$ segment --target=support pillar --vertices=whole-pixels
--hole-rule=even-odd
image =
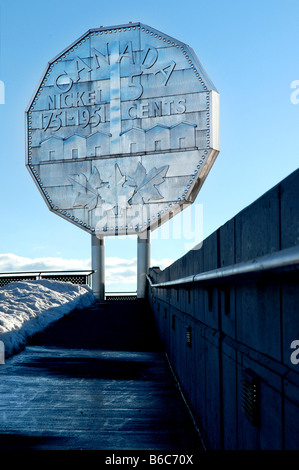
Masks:
[[[101,300],[105,300],[105,247],[104,238],[98,238],[94,235],[91,235],[91,248],[92,268],[93,272],[92,277],[92,289],[94,294],[97,299]]]
[[[150,230],[146,230],[148,231],[138,236],[137,239],[137,298],[145,298],[147,280],[146,279],[146,275],[148,272],[150,265],[151,258],[150,255]]]

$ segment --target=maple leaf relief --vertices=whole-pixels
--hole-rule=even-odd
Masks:
[[[104,210],[109,210],[114,209],[115,215],[118,215],[120,209],[124,208],[128,205],[128,201],[131,197],[133,192],[132,188],[126,184],[126,177],[121,171],[118,165],[119,164],[115,164],[113,173],[110,177],[110,181],[106,186],[101,188],[101,201]]]
[[[82,172],[78,175],[69,175],[68,178],[71,182],[73,184],[73,188],[77,190],[78,194],[74,202],[73,207],[86,207],[90,211],[96,208],[100,201],[100,195],[99,190],[108,185],[108,182],[104,182],[101,178],[98,170],[95,166],[88,180]]]
[[[132,205],[144,204],[153,201],[163,199],[163,196],[157,187],[165,181],[165,177],[169,167],[168,165],[158,168],[154,167],[148,173],[140,161],[133,176],[124,175],[121,171],[118,164],[115,164],[109,182],[104,182],[101,178],[98,170],[95,166],[89,178],[89,180],[82,172],[78,175],[69,175],[68,178],[72,183],[74,188],[78,193],[73,205],[74,208],[79,207],[86,208],[90,211],[101,205],[105,212],[113,209],[117,217],[122,209]]]
[[[129,201],[128,201],[130,205],[135,204],[143,204],[148,202],[152,200],[158,200],[163,199],[163,195],[162,195],[157,187],[165,181],[165,177],[169,167],[168,165],[158,168],[154,167],[147,173],[143,165],[139,162],[136,169],[135,173],[133,177],[127,177],[127,184],[135,188],[132,196]]]

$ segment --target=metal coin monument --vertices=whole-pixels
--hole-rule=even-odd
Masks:
[[[92,246],[93,289],[98,298],[104,298],[104,240],[106,236],[137,235],[137,295],[143,298],[145,289],[145,276],[150,260],[150,232],[194,201],[219,152],[219,95],[192,49],[184,43],[141,23],[131,23],[124,25],[91,29],[55,58],[49,62],[35,93],[26,111],[26,165],[49,209],[91,234]]]

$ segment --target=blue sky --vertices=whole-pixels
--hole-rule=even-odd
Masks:
[[[0,181],[1,223],[0,271],[42,268],[69,269],[88,267],[90,262],[90,235],[50,212],[42,199],[25,166],[25,145],[24,112],[49,61],[89,29],[138,21],[149,25],[190,45],[194,50],[220,93],[220,153],[195,203],[203,207],[203,225],[187,238],[178,238],[174,226],[178,221],[170,222],[169,237],[159,232],[154,234],[152,244],[152,263],[163,265],[182,256],[199,237],[206,237],[298,167],[299,131],[299,105],[291,103],[292,82],[299,79],[299,62],[297,49],[299,42],[299,2],[295,0],[211,1],[192,0],[178,1],[163,0],[146,2],[133,0],[108,2],[100,0],[39,2],[34,0],[0,0],[1,27],[0,78],[5,84],[5,104],[0,105]],[[135,277],[136,239],[106,238],[107,273],[107,290],[135,290]]]

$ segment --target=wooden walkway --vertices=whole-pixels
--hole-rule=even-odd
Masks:
[[[8,359],[0,368],[0,449],[31,450],[154,450],[197,451],[201,449],[200,439],[171,372],[157,336],[150,313],[143,301],[112,301],[96,305],[83,311],[75,311],[32,339],[24,351]]]

